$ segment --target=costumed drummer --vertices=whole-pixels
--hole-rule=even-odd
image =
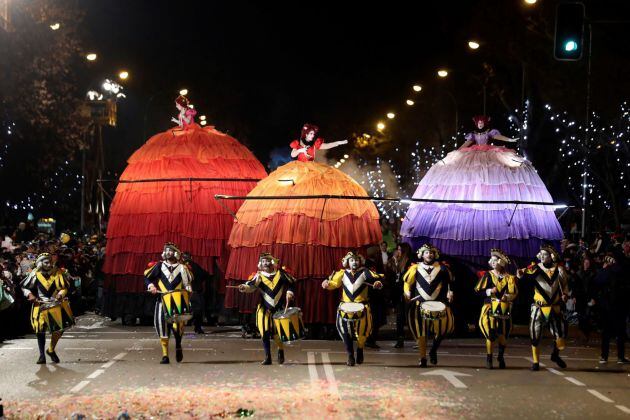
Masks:
[[[568,297],[568,275],[564,268],[558,264],[560,256],[552,246],[543,245],[537,255],[539,263],[533,263],[525,269],[518,269],[517,278],[532,282],[534,289],[533,301],[531,306],[530,323],[530,336],[532,347],[533,363],[531,368],[534,372],[539,370],[539,363],[540,351],[539,346],[544,327],[548,325],[555,340],[550,359],[563,369],[567,364],[559,357],[559,352],[564,349],[568,330],[568,324],[564,316],[564,304]]]
[[[266,358],[260,364],[267,365],[272,365],[271,352],[271,337],[275,342],[278,348],[277,360],[280,365],[285,362],[284,346],[274,325],[273,314],[287,306],[294,297],[293,287],[296,280],[282,268],[278,266],[278,260],[269,253],[262,253],[259,258],[258,271],[250,277],[248,281],[243,284],[239,285],[239,291],[245,293],[252,293],[259,289],[261,296],[261,300],[257,307],[256,314],[256,325],[261,336]]]
[[[322,285],[324,289],[331,290],[343,287],[342,300],[337,312],[336,325],[338,332],[344,343],[348,355],[347,366],[364,363],[364,345],[372,330],[372,317],[368,297],[368,284],[379,290],[384,286],[380,280],[384,275],[375,273],[366,268],[364,257],[353,252],[348,252],[342,260],[342,269],[332,274],[328,279],[323,281]],[[356,336],[357,341],[356,360],[355,357],[353,340]]]
[[[173,310],[175,306],[190,307],[188,293],[192,291],[192,275],[187,266],[180,261],[181,255],[180,251],[174,243],[166,242],[162,254],[162,260],[156,263],[150,263],[144,274],[147,291],[155,295],[159,293],[166,293],[176,291],[182,291],[177,301],[168,299],[167,304],[173,308],[166,308],[162,299],[157,299],[154,312],[154,325],[161,344],[162,354],[161,365],[170,363],[168,352],[169,337],[172,331],[176,341],[176,361],[180,363],[183,359],[182,341],[184,330],[185,322],[174,322],[167,318],[167,312]]]
[[[56,353],[55,348],[65,329],[74,324],[73,317],[69,302],[66,298],[70,284],[66,270],[55,267],[52,262],[52,256],[48,253],[42,253],[37,257],[35,267],[20,283],[24,296],[33,303],[31,311],[31,323],[36,335],[40,355],[36,364],[46,364],[45,353],[49,356],[54,363],[59,363],[59,359]],[[45,330],[51,331],[51,339],[49,348],[45,351]]]
[[[437,261],[439,257],[439,250],[429,244],[425,244],[416,252],[421,262],[411,265],[403,277],[405,298],[411,303],[408,312],[408,321],[410,329],[417,341],[420,355],[420,367],[427,367],[426,351],[427,345],[427,337],[431,334],[435,335],[429,355],[431,364],[437,364],[437,351],[441,342],[446,334],[452,333],[454,329],[454,318],[449,305],[454,297],[451,288],[453,277],[447,266]]]
[[[301,132],[300,139],[290,143],[291,150],[291,157],[300,161],[313,161],[317,150],[331,149],[340,145],[347,144],[348,140],[344,140],[327,143],[321,138],[316,138],[319,128],[318,126],[307,123],[303,125]]]
[[[486,340],[487,359],[486,366],[489,370],[493,368],[493,343],[498,340],[498,360],[500,370],[506,367],[504,356],[506,341],[512,329],[511,310],[511,304],[517,296],[518,291],[515,277],[507,272],[510,261],[506,254],[499,249],[491,249],[489,263],[491,270],[483,273],[475,288],[475,292],[483,297],[484,301],[479,318],[479,327]]]

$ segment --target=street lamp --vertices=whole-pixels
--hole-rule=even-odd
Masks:
[[[413,89],[416,92],[420,92],[422,89],[423,88],[419,85],[415,85],[414,84]]]
[[[412,106],[416,103],[413,100],[409,99],[408,100],[407,98],[406,103],[408,106]]]
[[[448,75],[448,71],[444,69],[441,69],[437,71],[437,75],[441,78],[446,78]]]
[[[188,89],[184,89],[186,88],[182,89],[179,92],[180,95],[184,96],[188,94]]]
[[[385,129],[385,124],[382,122],[378,122],[377,124],[377,128],[380,132],[381,131]]]
[[[529,5],[533,5],[537,3],[537,0],[524,0],[525,3]]]
[[[95,61],[97,58],[97,54],[95,53],[89,53],[86,55],[86,59],[89,61]]]
[[[472,40],[468,42],[468,45],[470,49],[475,50],[479,48],[480,46],[481,45],[477,42],[473,40]]]
[[[387,113],[387,118],[392,119],[396,118],[395,117],[395,113],[391,112]]]
[[[130,74],[126,71],[122,71],[119,73],[119,77],[121,80],[125,80],[128,79],[129,75]]]
[[[51,30],[55,31],[59,29],[60,27],[60,23],[56,23],[49,25],[51,29]]]

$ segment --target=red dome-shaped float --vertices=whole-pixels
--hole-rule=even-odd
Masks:
[[[220,204],[214,199],[215,194],[246,195],[266,173],[264,167],[249,150],[235,139],[211,127],[202,128],[195,123],[184,129],[171,129],[153,136],[129,158],[128,165],[122,174],[111,206],[107,235],[106,257],[103,270],[106,275],[105,289],[108,293],[105,304],[105,312],[111,315],[133,314],[138,316],[144,313],[144,289],[143,272],[148,262],[159,258],[165,242],[174,242],[184,251],[190,252],[194,261],[211,274],[217,266],[224,273],[229,254],[227,242],[233,223],[233,215],[243,202],[237,200]],[[220,281],[219,294],[224,292],[225,281]]]
[[[299,280],[296,289],[297,304],[302,308],[305,323],[333,323],[339,296],[321,289],[321,280],[340,267],[342,257],[350,250],[357,250],[365,255],[366,249],[382,241],[378,212],[371,200],[344,198],[299,198],[306,196],[321,195],[345,197],[367,197],[367,193],[357,182],[341,171],[321,163],[293,161],[279,168],[264,179],[248,194],[248,198],[237,212],[237,219],[230,235],[229,243],[231,251],[226,274],[229,283],[236,284],[246,279],[255,270],[261,252],[270,252]],[[240,294],[234,289],[226,289],[225,308],[236,308],[245,313],[253,311],[257,298],[251,294]],[[284,197],[288,198],[269,199],[264,197]]]

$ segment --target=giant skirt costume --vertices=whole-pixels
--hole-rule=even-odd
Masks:
[[[105,274],[105,312],[109,315],[151,315],[151,299],[144,292],[143,272],[149,261],[158,261],[165,242],[176,242],[182,251],[190,252],[194,261],[211,274],[218,270],[223,274],[229,257],[227,242],[233,223],[233,216],[243,201],[219,203],[214,199],[215,194],[246,195],[267,173],[262,165],[249,150],[235,139],[211,127],[202,128],[195,123],[183,129],[175,128],[153,136],[129,158],[128,165],[122,174],[111,206],[107,234],[106,256],[103,270]],[[224,293],[226,283],[222,279],[219,283],[219,293]]]
[[[279,168],[262,181],[248,194],[248,198],[237,213],[237,219],[230,235],[229,243],[231,250],[226,276],[233,285],[245,281],[256,268],[261,252],[271,252],[297,280],[295,288],[297,305],[302,307],[304,323],[334,323],[339,296],[321,289],[321,281],[338,268],[344,255],[350,250],[356,250],[364,254],[368,247],[378,244],[382,238],[379,222],[379,215],[374,204],[369,199],[327,198],[306,199],[298,196],[328,195],[332,196],[367,197],[366,191],[354,180],[342,172],[327,165],[314,162],[293,161]],[[256,300],[250,295],[239,294],[235,289],[228,289],[226,293],[225,306],[239,309],[242,313],[251,313],[255,308]]]
[[[553,206],[508,203],[496,204],[481,203],[477,204],[464,203],[413,202],[409,208],[401,228],[401,236],[416,249],[426,242],[430,242],[445,254],[478,263],[486,260],[491,248],[500,248],[508,254],[518,258],[530,258],[537,253],[542,242],[558,243],[563,237],[561,228],[555,216]],[[433,165],[418,186],[412,198],[432,200],[519,201],[553,203],[551,196],[531,163],[510,149],[486,144],[487,139],[479,138],[476,145],[451,152],[442,160]]]

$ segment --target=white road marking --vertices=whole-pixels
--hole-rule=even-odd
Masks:
[[[587,389],[587,391],[596,397],[605,402],[609,403],[613,403],[613,400],[609,398],[597,391],[593,389]]]
[[[117,361],[120,360],[126,356],[127,354],[126,352],[122,352],[113,357],[113,359]]]
[[[1,347],[0,350],[33,350],[33,348],[31,347]]]
[[[98,369],[88,376],[86,377],[89,379],[94,379],[101,375],[106,370],[102,369]]]
[[[586,386],[585,384],[578,380],[572,377],[565,377],[566,380],[578,386]]]
[[[90,383],[90,381],[85,380],[80,382],[71,389],[70,390],[69,392],[72,393],[77,393]]]
[[[457,378],[457,376],[471,376],[471,375],[463,373],[441,369],[437,369],[421,374],[424,376],[442,376],[448,381],[456,388],[468,388],[462,381]]]
[[[621,405],[616,405],[616,409],[617,408],[623,412],[627,414],[630,414],[630,409],[628,407]]]
[[[560,376],[564,376],[564,373],[561,372],[555,369],[551,368],[547,368],[548,371],[555,374]]]
[[[315,363],[315,353],[313,352],[308,352],[307,355],[308,365],[308,369],[310,378],[311,386],[312,386],[314,390],[316,390],[318,386],[319,377],[318,376],[317,369]]]
[[[328,386],[330,393],[336,397],[336,398],[341,399],[338,388],[337,383],[328,353],[326,352],[321,353],[322,360],[324,364],[324,371],[328,382]]]
[[[81,351],[85,350],[90,351],[94,351],[97,349],[95,348],[81,348],[67,347],[69,348],[64,348],[61,350],[74,351]]]
[[[331,349],[324,348],[320,349],[310,349],[304,348],[300,350],[303,351],[309,352],[307,351],[316,352],[329,352]]]
[[[101,366],[101,368],[105,368],[105,369],[110,367],[117,361],[115,360],[111,360]]]

